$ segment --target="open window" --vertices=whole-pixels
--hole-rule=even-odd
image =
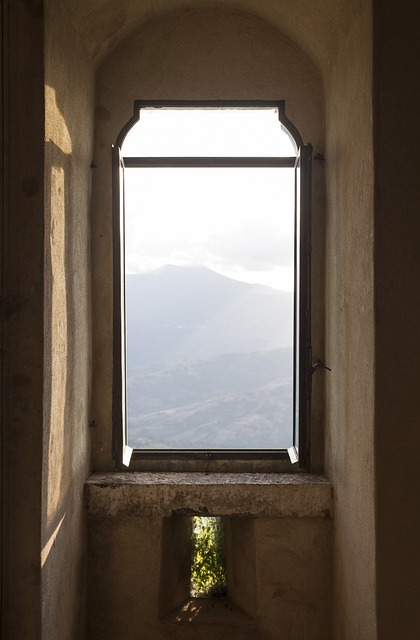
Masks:
[[[243,462],[275,461],[309,468],[311,346],[310,341],[310,223],[311,145],[304,145],[298,131],[286,117],[284,102],[163,102],[135,101],[133,116],[122,130],[113,149],[114,286],[114,374],[113,397],[114,455],[118,468],[153,468],[153,461],[162,461],[181,471],[191,460],[207,464],[220,461],[226,471],[229,460],[244,470]]]

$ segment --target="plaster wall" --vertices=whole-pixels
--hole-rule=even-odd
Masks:
[[[95,382],[93,393],[93,416],[98,426],[92,431],[93,470],[110,470],[114,468],[111,449],[112,409],[112,322],[111,145],[115,143],[118,133],[131,116],[134,99],[249,99],[286,99],[286,114],[299,130],[304,140],[313,143],[315,154],[323,149],[323,103],[321,78],[315,67],[305,54],[270,25],[258,18],[237,12],[188,10],[175,13],[152,21],[116,49],[103,63],[97,73],[95,152],[96,169],[93,196],[93,323],[95,330],[93,349],[93,363]],[[322,249],[319,244],[314,244],[314,259],[318,267],[314,272],[314,338],[315,354],[322,355],[322,310],[323,306]],[[317,165],[315,179],[314,227],[319,230],[323,224],[323,182]],[[321,428],[321,403],[314,401],[317,410],[313,428]],[[321,467],[320,443],[315,455],[316,465]],[[318,399],[323,394],[318,382]]]
[[[1,508],[1,638],[39,638],[41,628],[39,555],[41,542],[40,518],[41,500],[43,361],[43,207],[44,203],[43,174],[44,93],[43,86],[43,15],[41,3],[17,0],[12,3],[2,3],[1,13],[2,39],[2,87],[1,102],[2,176],[0,185],[2,200],[1,253],[2,316],[1,347]]]
[[[420,413],[419,378],[420,345],[418,338],[420,311],[420,184],[418,170],[419,127],[420,45],[418,34],[420,8],[417,2],[407,1],[397,7],[392,1],[374,2],[375,30],[374,67],[375,71],[374,134],[375,166],[375,260],[376,338],[375,342],[376,372],[375,388],[376,402],[376,420],[377,574],[378,637],[385,640],[397,637],[416,638],[419,634],[418,596],[420,592],[419,549],[420,530],[418,453],[420,445],[419,417]]]
[[[327,133],[326,158],[327,185],[326,282],[326,361],[333,371],[326,374],[327,391],[326,396],[326,470],[334,486],[335,533],[334,550],[334,637],[338,640],[376,638],[375,579],[374,423],[375,362],[374,358],[373,215],[372,84],[372,28],[371,5],[368,1],[349,25],[348,34],[340,41],[340,49],[326,85],[326,111]]]
[[[200,11],[215,8],[226,11],[238,11],[267,21],[297,45],[313,59],[322,73],[326,74],[335,57],[336,51],[342,35],[347,31],[347,26],[357,12],[364,0],[318,0],[314,8],[313,0],[238,0],[149,0],[145,1],[133,0],[120,0],[117,6],[113,0],[58,0],[65,6],[66,14],[79,32],[92,59],[99,63],[109,56],[121,43],[129,38],[149,21],[175,11],[195,9]]]
[[[45,219],[44,224],[45,262],[44,329],[44,405],[41,566],[42,592],[42,636],[45,640],[83,638],[85,627],[85,594],[86,536],[83,506],[83,485],[88,475],[90,462],[89,430],[90,388],[90,194],[93,133],[93,72],[78,35],[62,14],[56,1],[45,3]]]

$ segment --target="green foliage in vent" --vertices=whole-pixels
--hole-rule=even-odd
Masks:
[[[219,517],[209,517],[193,516],[192,521],[192,555],[191,578],[191,596],[196,597],[215,597],[226,596],[227,590],[224,545],[224,520]]]

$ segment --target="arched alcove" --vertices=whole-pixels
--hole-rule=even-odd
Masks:
[[[242,13],[214,9],[181,11],[150,21],[114,50],[97,70],[97,112],[95,154],[96,169],[93,193],[93,223],[101,239],[93,243],[93,296],[100,296],[102,302],[94,302],[94,355],[93,362],[95,383],[93,398],[95,418],[101,426],[94,434],[105,444],[100,448],[93,446],[94,468],[103,470],[113,468],[110,430],[112,410],[112,350],[104,352],[102,345],[112,343],[112,325],[109,320],[112,314],[111,211],[112,196],[109,169],[110,151],[120,130],[130,118],[135,100],[285,100],[287,117],[295,124],[304,141],[312,143],[315,153],[324,153],[324,113],[322,80],[313,62],[300,49],[264,20]],[[313,342],[320,357],[322,353],[323,252],[320,243],[324,226],[323,185],[322,171],[317,165],[314,172],[313,226],[315,230],[314,237],[313,260],[316,265],[313,278],[314,302],[314,329]],[[319,384],[314,401],[314,424],[321,431],[322,392]],[[322,464],[321,437],[315,438],[314,467],[319,469]]]
[[[315,8],[311,0],[302,0],[292,3],[287,0],[180,0],[154,0],[150,2],[136,2],[136,0],[123,0],[116,5],[112,0],[91,0],[87,3],[82,0],[61,0],[66,15],[79,34],[89,55],[98,65],[122,43],[126,41],[142,28],[151,20],[162,17],[170,13],[214,9],[225,11],[235,11],[264,20],[280,31],[312,58],[322,72],[326,76],[340,45],[341,38],[348,31],[350,23],[357,17],[358,7],[343,0],[321,0]]]

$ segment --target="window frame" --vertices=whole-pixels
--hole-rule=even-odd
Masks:
[[[135,100],[133,114],[121,130],[112,149],[113,271],[113,446],[113,454],[117,470],[168,470],[189,471],[193,470],[218,471],[285,471],[310,470],[311,362],[311,178],[312,150],[311,144],[304,144],[301,135],[285,114],[285,101],[163,101]],[[142,167],[289,167],[295,169],[295,239],[294,337],[293,344],[294,376],[293,391],[294,407],[298,406],[298,422],[294,411],[292,431],[292,445],[287,449],[224,450],[179,449],[173,450],[131,449],[127,442],[126,372],[125,281],[125,213],[124,174],[125,168],[138,168]],[[121,149],[128,133],[139,120],[142,108],[166,108],[278,108],[279,122],[293,140],[297,150],[296,156],[282,157],[122,157]],[[296,279],[298,255],[299,259],[299,284]],[[299,308],[299,325],[296,324],[296,312]],[[296,220],[299,220],[299,237],[296,231]],[[299,172],[299,188],[297,192],[297,176]],[[295,345],[298,336],[298,353]],[[297,212],[298,201],[301,208]]]

